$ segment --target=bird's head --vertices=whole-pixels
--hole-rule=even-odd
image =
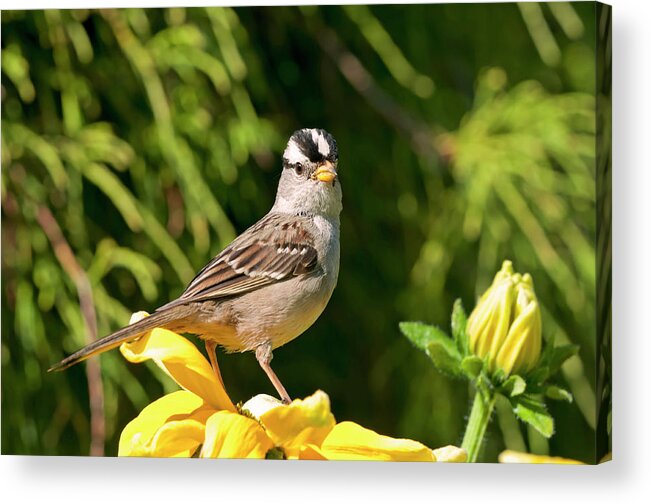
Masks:
[[[329,133],[322,129],[310,129],[306,128],[298,130],[292,134],[283,155],[283,168],[278,188],[274,209],[279,212],[295,214],[338,216],[342,208],[342,192],[337,172],[338,158],[338,153],[336,141]]]

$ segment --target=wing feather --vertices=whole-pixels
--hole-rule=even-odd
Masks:
[[[276,282],[283,281],[293,277],[308,274],[316,269],[318,256],[314,243],[314,239],[309,230],[309,219],[305,217],[268,214],[259,222],[247,230],[205,266],[197,275],[178,299],[159,308],[159,310],[185,303],[210,299],[217,299],[242,294]]]

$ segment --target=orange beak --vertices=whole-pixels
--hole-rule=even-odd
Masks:
[[[314,173],[313,178],[317,179],[322,182],[332,182],[336,178],[337,174],[335,170],[334,165],[329,161],[325,161]]]

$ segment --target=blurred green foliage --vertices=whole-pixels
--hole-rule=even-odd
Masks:
[[[513,259],[516,269],[531,272],[543,307],[544,337],[580,345],[581,353],[563,366],[563,377],[576,402],[552,405],[558,433],[548,442],[518,425],[508,407],[498,405],[498,418],[492,425],[484,460],[493,460],[505,446],[591,461],[594,457],[595,415],[595,11],[593,3],[381,6],[12,11],[2,11],[2,452],[24,454],[88,454],[90,442],[89,396],[84,364],[57,375],[44,372],[51,364],[84,344],[86,337],[76,287],[59,262],[37,218],[38,207],[49,207],[92,286],[100,336],[125,325],[132,311],[153,309],[178,295],[195,272],[235,236],[264,214],[273,202],[284,142],[299,127],[322,127],[333,133],[339,144],[344,201],[340,282],[325,313],[305,335],[275,353],[274,368],[292,395],[300,398],[320,388],[329,393],[337,419],[350,419],[388,435],[418,439],[431,446],[460,443],[469,402],[467,386],[440,374],[399,335],[398,321],[415,319],[447,326],[455,297],[471,308],[505,258]],[[153,366],[130,366],[115,350],[101,357],[106,421],[105,453],[115,455],[120,430],[140,409],[174,385]],[[235,402],[272,389],[251,354],[221,357],[223,378]]]

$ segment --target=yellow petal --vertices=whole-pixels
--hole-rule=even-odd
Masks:
[[[320,451],[328,460],[367,460],[390,461],[437,461],[431,449],[419,442],[407,439],[397,439],[381,435],[352,422],[343,422],[336,425],[324,440],[320,447]]]
[[[496,365],[508,375],[512,373],[517,374],[525,373],[534,368],[540,358],[542,337],[540,312],[537,301],[532,301],[513,322],[506,338],[496,357]]]
[[[139,415],[124,428],[120,436],[118,456],[190,456],[201,442],[203,435],[203,423],[210,414],[201,398],[187,391],[178,391],[162,397],[144,408]],[[178,428],[178,432],[173,431]]]
[[[205,435],[205,421],[209,414],[208,410],[203,410],[200,414],[181,420],[172,421],[167,423],[159,429],[147,447],[147,451],[146,455],[152,457],[191,457],[202,443]]]
[[[507,278],[496,282],[488,289],[488,295],[481,304],[477,305],[469,317],[467,329],[470,339],[470,349],[481,358],[485,358],[488,354],[492,358],[494,353],[506,336],[508,330],[511,314],[512,305],[515,298],[515,292],[512,280]]]
[[[495,324],[492,328],[494,332],[487,353],[489,353],[489,370],[492,363],[508,333],[511,316],[517,293],[511,280],[505,280],[499,287],[495,296],[499,296],[497,300],[495,309],[496,313],[494,318]]]
[[[325,456],[321,451],[319,447],[313,444],[308,444],[301,447],[298,454],[298,459],[303,460],[328,460]]]
[[[201,452],[201,457],[222,458],[265,458],[266,454],[274,445],[257,421],[241,415],[227,411],[220,411],[211,415],[206,424],[205,440]]]
[[[140,339],[122,344],[120,350],[125,358],[131,362],[139,363],[151,358],[177,383],[183,388],[194,393],[216,409],[236,410],[219,380],[216,376],[208,362],[194,345],[185,338],[169,330],[158,328],[152,330]]]
[[[467,462],[467,452],[462,448],[457,447],[452,445],[447,446],[432,450],[437,462],[450,462],[448,463]]]
[[[288,458],[298,458],[301,446],[309,444],[319,445],[335,425],[335,420],[330,410],[329,396],[320,390],[303,400],[298,399],[287,405],[281,405],[270,409],[260,416],[260,420],[267,433],[276,446],[281,446]]]
[[[576,460],[559,457],[543,456],[509,450],[505,450],[499,455],[498,459],[500,463],[518,463],[541,464],[584,464],[584,463]]]
[[[493,294],[495,288],[491,287],[483,294],[468,318],[466,329],[470,338],[469,343],[473,352],[477,353],[478,340],[479,336],[483,333],[489,321],[489,316],[492,309],[492,304],[488,302],[488,298]]]

